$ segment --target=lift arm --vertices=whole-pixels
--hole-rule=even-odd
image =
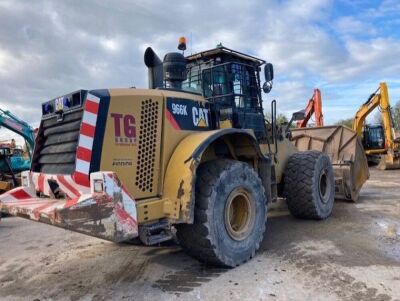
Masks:
[[[28,124],[11,113],[11,112],[0,109],[0,126],[2,126],[18,134],[24,138],[27,143],[29,147],[29,153],[31,154],[32,151],[34,147],[35,141],[34,129]]]
[[[314,89],[313,97],[309,100],[307,105],[304,111],[305,115],[305,117],[303,120],[297,121],[297,128],[302,128],[307,127],[307,124],[313,114],[315,115],[315,126],[318,127],[324,126],[323,116],[322,111],[322,102],[321,93],[319,89]]]
[[[393,130],[393,125],[390,105],[387,85],[383,81],[379,87],[368,99],[360,108],[357,112],[354,118],[353,123],[353,131],[354,129],[360,138],[361,138],[366,117],[376,108],[379,107],[382,115],[383,126],[384,130],[384,134],[386,143],[385,148],[388,149],[393,149],[397,147],[395,142]]]

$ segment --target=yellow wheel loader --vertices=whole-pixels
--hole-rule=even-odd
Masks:
[[[42,106],[42,117],[36,141],[31,170],[22,174],[22,186],[0,196],[1,209],[8,213],[116,242],[138,239],[144,244],[153,245],[171,239],[175,230],[179,242],[188,253],[202,261],[216,265],[234,267],[253,258],[264,236],[268,205],[278,197],[285,197],[290,211],[297,218],[326,219],[331,213],[335,195],[335,176],[328,154],[317,151],[299,152],[276,125],[276,102],[272,101],[272,121],[266,123],[262,104],[260,72],[263,66],[265,81],[262,89],[267,93],[272,89],[273,65],[258,58],[220,46],[213,49],[185,57],[180,53],[167,53],[162,61],[150,47],[146,50],[144,60],[149,72],[149,89],[126,89],[80,90],[45,102]]]

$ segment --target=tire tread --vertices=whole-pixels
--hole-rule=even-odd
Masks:
[[[177,233],[178,239],[181,245],[187,253],[205,263],[220,266],[224,266],[233,267],[245,262],[252,258],[259,247],[262,240],[262,235],[256,243],[249,257],[243,259],[241,263],[232,262],[216,248],[215,238],[210,233],[210,225],[209,227],[211,212],[212,208],[209,208],[210,198],[216,187],[215,183],[222,173],[230,172],[234,165],[239,164],[248,172],[256,173],[246,163],[225,159],[221,159],[204,163],[199,166],[197,171],[196,188],[195,194],[196,194],[194,218],[194,224],[183,224],[177,225]],[[257,174],[257,184],[262,190],[264,196],[264,189],[261,182]],[[265,232],[265,222],[262,231]]]

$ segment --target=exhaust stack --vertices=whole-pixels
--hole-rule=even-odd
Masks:
[[[163,64],[161,60],[153,50],[151,47],[148,47],[145,52],[144,56],[144,60],[145,64],[148,68],[148,85],[149,89],[163,88]]]

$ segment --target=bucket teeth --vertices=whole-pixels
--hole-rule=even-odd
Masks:
[[[377,168],[381,170],[400,169],[400,157],[394,157],[391,155],[381,155],[380,158]]]

